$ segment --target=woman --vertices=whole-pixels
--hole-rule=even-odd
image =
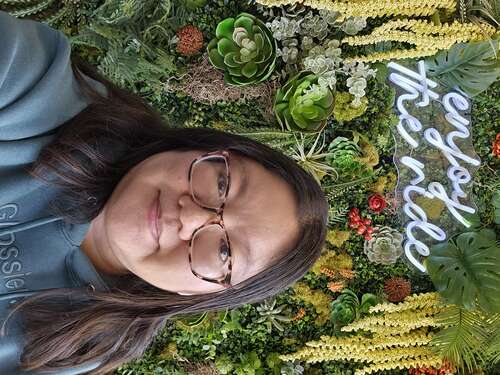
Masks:
[[[0,316],[4,322],[0,339],[0,374],[32,374],[46,372],[57,374],[108,374],[120,365],[142,356],[152,339],[171,317],[207,311],[217,311],[259,301],[282,291],[301,278],[319,257],[325,239],[328,207],[319,185],[291,159],[264,145],[243,137],[203,128],[168,128],[159,114],[137,96],[112,84],[81,60],[70,56],[70,44],[63,34],[37,22],[16,19],[0,11],[0,235],[0,270],[2,278],[0,293]]]

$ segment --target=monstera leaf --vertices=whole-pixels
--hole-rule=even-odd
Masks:
[[[456,44],[448,50],[444,50],[438,53],[434,56],[426,60],[426,68],[429,76],[434,77],[450,88],[458,87],[471,97],[477,95],[486,89],[497,80],[500,74],[500,61],[495,54],[498,54],[499,46],[499,41],[494,39],[489,41],[470,43],[462,43]]]
[[[488,312],[500,312],[500,248],[496,245],[494,232],[489,229],[484,229],[478,232],[468,232],[458,235],[456,240],[451,240],[446,243],[440,243],[432,246],[431,251],[425,262],[428,273],[437,289],[445,299],[452,303],[467,309],[473,309],[479,307]]]

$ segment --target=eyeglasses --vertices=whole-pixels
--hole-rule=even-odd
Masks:
[[[230,243],[222,218],[223,209],[228,195],[230,184],[229,159],[229,152],[225,150],[205,153],[194,159],[190,166],[188,174],[191,195],[193,199],[199,206],[211,210],[217,214],[217,220],[203,225],[194,230],[189,243],[189,260],[191,269],[194,275],[203,280],[221,285],[226,288],[231,286],[231,279],[232,261]]]

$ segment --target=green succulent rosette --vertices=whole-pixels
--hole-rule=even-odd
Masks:
[[[331,319],[335,326],[343,326],[348,324],[354,321],[359,315],[358,308],[359,310],[359,302],[358,298],[354,292],[346,288],[339,297],[331,303]]]
[[[379,302],[376,296],[370,293],[363,294],[360,302],[356,294],[351,289],[344,289],[337,299],[331,302],[331,319],[334,325],[336,332],[340,331],[341,327],[349,324],[358,319],[361,315],[369,312],[370,307],[374,306]]]
[[[304,132],[317,132],[323,129],[326,124],[328,117],[332,114],[334,106],[334,95],[331,89],[326,85],[322,85],[318,83],[319,77],[314,73],[307,71],[302,71],[288,81],[283,87],[279,88],[276,94],[274,102],[274,111],[278,121],[283,130],[296,130]]]
[[[209,60],[215,67],[224,71],[224,81],[230,85],[240,86],[262,82],[270,76],[275,67],[277,44],[270,31],[265,24],[254,16],[244,12],[239,14],[236,18],[227,18],[220,22],[216,29],[216,36],[209,43],[207,48]]]

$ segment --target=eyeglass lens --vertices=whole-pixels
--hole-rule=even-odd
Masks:
[[[229,263],[229,246],[225,231],[219,224],[212,224],[204,227],[197,231],[192,241],[191,266],[196,273],[204,277],[211,279],[221,279],[227,274]],[[223,157],[215,155],[216,156],[209,156],[198,161],[192,166],[191,181],[191,186],[194,200],[200,205],[205,207],[216,208],[221,207],[225,199],[228,187],[228,170],[226,161]]]

